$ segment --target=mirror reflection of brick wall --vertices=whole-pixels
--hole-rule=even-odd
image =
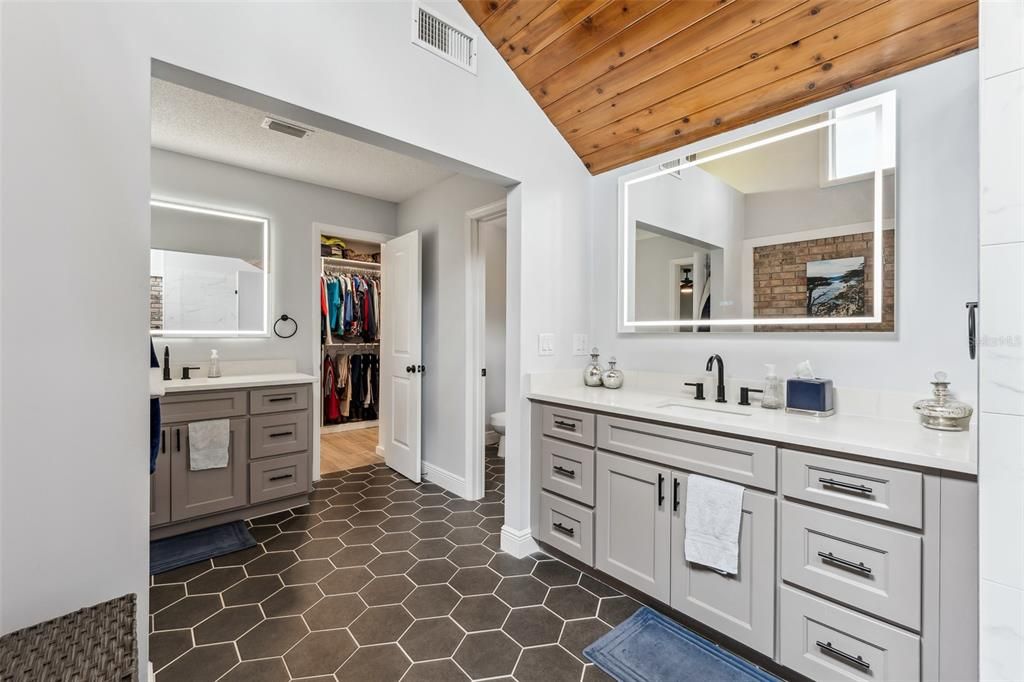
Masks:
[[[163,329],[163,278],[158,276],[150,276],[150,329]]]
[[[865,269],[865,307],[867,311],[873,310],[873,286],[874,276],[873,233],[867,232],[824,238],[755,247],[753,253],[754,318],[807,317],[807,263],[812,262],[863,256]],[[757,325],[756,331],[894,331],[894,230],[883,230],[883,297],[882,322],[878,324],[791,326]]]

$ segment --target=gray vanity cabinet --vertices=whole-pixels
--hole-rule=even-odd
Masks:
[[[670,593],[670,469],[598,450],[596,469],[595,567],[617,579],[662,601],[668,602]]]
[[[187,424],[169,427],[171,443],[169,447],[171,475],[171,521],[180,521],[245,506],[248,501],[248,440],[249,420],[245,418],[230,419],[229,459],[227,467],[194,471],[190,469]]]
[[[161,438],[155,472],[150,475],[150,526],[171,522],[170,474],[171,466],[169,454],[171,428],[161,428]]]
[[[684,557],[684,547],[687,474],[673,472],[672,477],[671,554],[671,594],[669,602],[673,608],[768,656],[774,655],[775,609],[774,599],[776,526],[775,521],[776,500],[774,496],[748,489],[744,492],[739,543],[739,562],[737,575],[724,575],[705,567],[687,562]]]

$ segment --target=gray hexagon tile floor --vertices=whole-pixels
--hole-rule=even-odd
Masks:
[[[635,611],[639,604],[612,588],[545,554],[519,559],[499,551],[503,509],[504,461],[488,456],[486,496],[478,502],[463,501],[432,484],[415,485],[378,464],[331,475],[317,483],[309,506],[252,520],[251,530],[259,546],[154,577],[150,590],[151,616],[150,654],[159,682],[245,681],[250,682],[303,681],[414,682],[492,679],[555,682],[588,682],[611,679],[583,658],[582,649]]]

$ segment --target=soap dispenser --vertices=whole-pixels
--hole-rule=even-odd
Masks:
[[[598,387],[602,386],[602,369],[599,362],[599,356],[598,347],[593,347],[590,356],[591,360],[584,370],[584,384],[588,387]]]
[[[208,375],[209,378],[218,378],[222,376],[220,368],[218,351],[214,348],[211,352]]]
[[[767,409],[780,409],[783,405],[784,399],[781,379],[776,375],[776,366],[773,364],[765,364],[766,370],[765,384],[761,401],[761,407]]]

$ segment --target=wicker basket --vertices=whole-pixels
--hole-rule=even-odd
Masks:
[[[4,682],[106,682],[138,679],[136,636],[136,596],[131,594],[48,621],[0,637],[0,679]]]

